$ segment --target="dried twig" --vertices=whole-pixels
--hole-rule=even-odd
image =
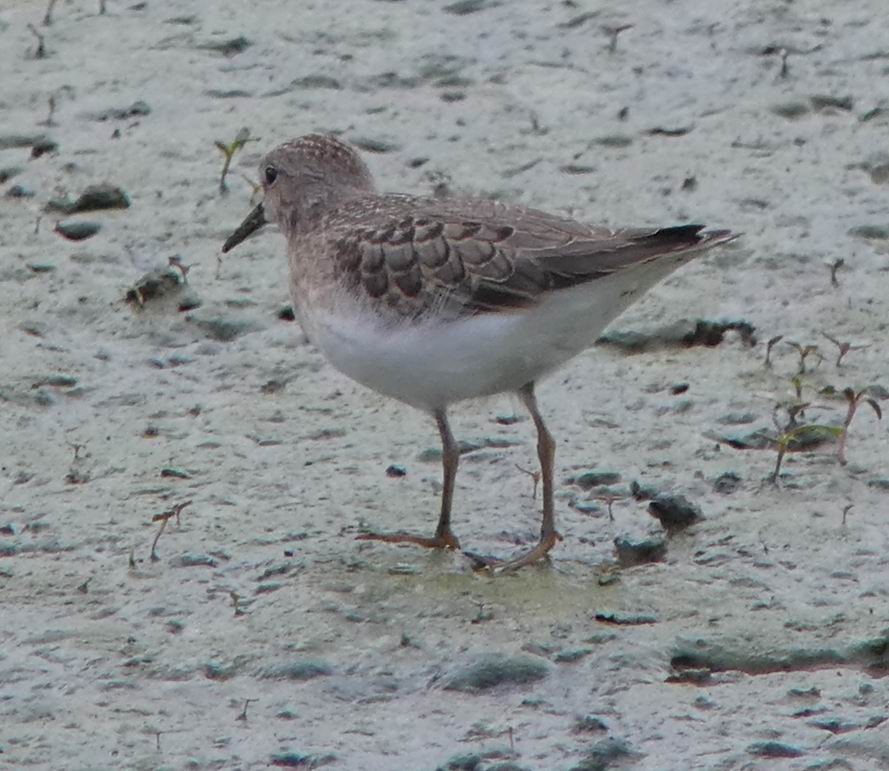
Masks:
[[[164,512],[157,514],[152,517],[152,522],[160,521],[161,525],[153,541],[150,556],[152,562],[160,560],[156,553],[156,547],[160,537],[164,531],[169,520],[175,516],[177,521],[177,525],[181,525],[180,516],[181,511],[192,503],[192,499],[176,504],[171,508]]]
[[[168,262],[169,266],[179,270],[182,276],[183,283],[188,283],[187,276],[191,268],[192,267],[183,263],[180,255],[174,255],[168,258]]]
[[[33,26],[35,25],[28,23],[28,28],[37,39],[37,46],[34,53],[35,58],[40,59],[45,58],[46,52],[44,36]]]
[[[244,705],[241,713],[237,716],[237,720],[246,722],[248,718],[247,717],[247,713],[248,707],[250,703],[258,701],[258,698],[253,698],[249,699],[245,699]]]
[[[623,495],[604,494],[592,496],[592,500],[600,501],[606,504],[609,520],[613,522],[614,521],[613,508],[613,504],[618,501],[624,500],[628,497]]]
[[[615,53],[617,48],[618,36],[623,32],[633,27],[633,24],[623,24],[619,25],[603,25],[602,30],[609,38],[608,49],[610,53]]]
[[[57,0],[49,0],[45,15],[42,22],[44,26],[50,26],[52,22],[52,13]]]
[[[839,258],[830,264],[830,279],[832,287],[839,288],[839,283],[837,277],[837,271],[846,264],[844,258]]]
[[[533,484],[532,499],[536,499],[537,491],[541,476],[541,471],[534,471],[525,468],[516,463],[515,466],[519,471],[528,475],[532,478]]]
[[[776,335],[768,340],[767,344],[766,355],[764,364],[766,368],[771,368],[771,353],[774,346],[776,344],[783,339],[783,335]]]

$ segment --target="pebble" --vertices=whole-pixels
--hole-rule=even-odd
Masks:
[[[444,689],[468,692],[479,692],[503,685],[527,684],[545,678],[549,670],[548,665],[542,660],[526,656],[505,656],[491,655],[461,669],[445,681]]]
[[[746,750],[751,754],[759,757],[774,758],[789,758],[798,757],[804,754],[802,750],[792,745],[774,741],[764,741],[750,744]]]
[[[95,235],[102,229],[99,223],[84,221],[78,222],[58,222],[53,230],[69,240],[78,241],[88,239]]]
[[[614,541],[618,562],[624,567],[630,567],[642,564],[661,561],[665,558],[667,550],[666,541],[661,537],[653,537],[649,539],[635,541],[623,536],[617,536]]]
[[[51,199],[45,208],[49,211],[61,211],[67,214],[112,209],[129,208],[130,204],[129,198],[120,187],[107,183],[103,183],[87,187],[76,200],[72,202],[68,199]]]
[[[729,471],[722,474],[713,481],[713,488],[715,492],[725,495],[734,493],[740,485],[741,481],[741,477],[734,472]]]
[[[21,184],[12,185],[6,192],[5,196],[9,198],[31,198],[35,196],[35,192],[31,188]]]
[[[621,475],[617,472],[606,470],[591,470],[572,477],[565,481],[568,484],[573,484],[578,486],[584,490],[589,490],[594,487],[617,484],[622,480]]]
[[[276,679],[300,681],[304,681],[323,676],[327,676],[333,674],[333,668],[325,661],[313,659],[303,659],[283,664],[266,667],[259,672],[259,676],[266,679]]]
[[[657,519],[668,532],[677,532],[684,529],[701,520],[702,516],[700,508],[689,502],[684,496],[676,495],[661,494],[649,503],[648,512]]]

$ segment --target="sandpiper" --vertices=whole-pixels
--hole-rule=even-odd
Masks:
[[[544,558],[560,538],[555,525],[553,468],[556,443],[538,410],[534,383],[593,344],[602,329],[652,286],[703,251],[735,238],[729,230],[705,231],[702,225],[615,229],[593,227],[530,208],[482,199],[442,199],[378,193],[369,169],[352,146],[333,136],[311,134],[278,146],[263,157],[258,167],[265,198],[222,246],[225,253],[268,222],[276,223],[287,238],[293,306],[307,336],[337,369],[367,387],[433,415],[443,447],[443,485],[438,526],[431,538],[407,533],[366,533],[359,538],[412,543],[431,548],[461,548],[451,528],[451,508],[460,452],[448,424],[447,409],[454,402],[506,392],[516,392],[535,423],[541,476],[543,512],[540,539],[534,547],[506,561],[481,560],[496,571],[512,570]]]

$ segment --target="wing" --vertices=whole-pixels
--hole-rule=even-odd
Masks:
[[[425,201],[398,199],[402,206],[390,209],[378,226],[352,228],[336,242],[337,272],[344,283],[373,301],[390,307],[400,315],[415,316],[438,314],[453,317],[521,309],[536,304],[546,294],[595,280],[667,255],[697,250],[731,239],[727,231],[702,232],[703,226],[693,225],[656,229],[632,229],[614,230],[593,228],[535,210],[488,201],[469,202]]]

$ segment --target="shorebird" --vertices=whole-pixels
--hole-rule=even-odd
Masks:
[[[472,557],[496,571],[513,570],[544,558],[560,538],[555,522],[553,469],[556,444],[538,408],[534,383],[592,345],[603,328],[652,286],[705,250],[734,239],[730,230],[704,230],[703,225],[616,229],[593,227],[531,208],[472,198],[442,199],[378,193],[372,175],[354,147],[333,136],[310,134],[278,146],[263,157],[258,167],[265,198],[223,244],[226,253],[268,222],[277,224],[287,239],[292,300],[303,330],[336,369],[369,388],[433,415],[442,443],[443,483],[438,524],[432,537],[405,533],[365,533],[359,538],[458,550],[461,546],[450,525],[459,451],[448,421],[447,408],[456,402],[506,392],[516,393],[536,425],[543,508],[539,542],[530,549],[508,560]]]

